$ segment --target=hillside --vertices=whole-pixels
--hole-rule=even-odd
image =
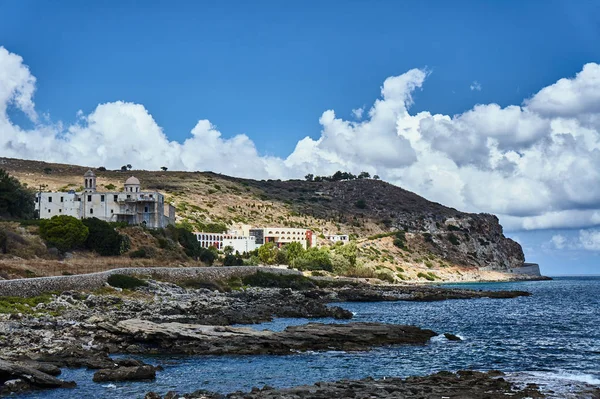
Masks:
[[[282,226],[311,228],[319,235],[329,233],[349,234],[356,239],[360,250],[360,257],[366,266],[380,274],[385,273],[395,280],[431,279],[458,280],[485,278],[493,279],[510,278],[497,273],[513,271],[523,265],[524,257],[519,244],[505,237],[496,217],[492,215],[464,213],[427,200],[413,193],[382,181],[369,179],[329,182],[254,180],[236,178],[208,172],[132,171],[105,171],[92,168],[98,177],[98,191],[121,189],[124,180],[133,174],[141,180],[142,188],[162,191],[176,207],[178,222],[188,223],[198,230],[209,229],[214,231],[242,224],[257,226]],[[0,158],[0,167],[31,187],[47,186],[44,190],[62,191],[81,189],[83,175],[89,167]],[[405,230],[403,246],[394,245],[393,231]],[[491,273],[479,271],[485,267]],[[321,238],[319,244],[328,243]]]

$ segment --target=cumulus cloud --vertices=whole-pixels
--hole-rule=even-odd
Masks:
[[[482,89],[482,88],[481,84],[477,81],[473,81],[470,86],[470,90],[473,91],[481,91]]]
[[[589,230],[581,230],[579,233],[579,243],[580,247],[586,250],[593,251],[600,251],[600,230],[591,229]]]
[[[365,171],[431,199],[466,211],[496,213],[509,230],[600,227],[600,75],[600,64],[586,64],[576,76],[562,79],[544,88],[521,104],[502,107],[496,104],[480,104],[460,114],[452,116],[426,112],[410,113],[414,92],[423,88],[428,72],[416,69],[385,79],[381,88],[381,95],[370,108],[363,107],[353,110],[353,120],[344,120],[333,110],[325,110],[320,117],[321,132],[317,139],[306,137],[297,143],[293,152],[284,158],[263,156],[249,137],[240,134],[226,139],[209,120],[199,120],[182,143],[171,140],[143,105],[119,101],[100,104],[89,114],[78,112],[75,122],[68,124],[38,117],[33,99],[37,82],[21,57],[0,47],[0,156],[4,156],[118,168],[127,162],[139,168],[156,169],[165,166],[172,170],[209,170],[239,176],[257,178],[300,178],[309,172],[318,175],[331,174],[338,170]],[[13,110],[21,111],[34,122],[32,128],[25,129],[11,121],[9,116]],[[593,246],[591,236],[583,236],[588,247]]]

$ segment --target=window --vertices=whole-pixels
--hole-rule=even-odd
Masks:
[[[61,203],[64,202],[64,196],[63,198],[61,195],[60,200]]]
[[[78,196],[77,201],[81,202],[81,197],[79,197]]]
[[[114,195],[113,198],[113,199],[116,203],[118,200],[118,195]]]
[[[59,213],[62,213],[62,209],[59,209]]]
[[[50,211],[52,210],[48,209],[48,213],[52,212]]]
[[[153,198],[153,194],[149,194],[149,197],[152,198]]]
[[[113,212],[115,211],[111,209],[111,214],[115,213]]]
[[[100,196],[101,202],[104,202],[105,200],[105,196],[103,195]]]
[[[37,197],[35,197],[35,202],[38,203],[39,198]]]
[[[139,192],[139,187],[136,187],[136,192]]]
[[[87,201],[90,202],[92,201],[92,195],[88,195],[87,197]]]
[[[52,197],[48,197],[48,202],[51,203],[52,201]]]
[[[93,210],[94,209],[90,208],[90,212],[88,213],[93,214]]]
[[[130,199],[131,197],[131,195],[127,195],[127,199]]]
[[[145,206],[144,208],[144,212],[147,213],[149,212],[148,206]]]

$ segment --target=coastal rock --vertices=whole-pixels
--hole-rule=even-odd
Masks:
[[[237,392],[226,395],[227,399],[304,399],[355,398],[389,399],[402,398],[437,399],[443,398],[462,399],[504,399],[509,397],[515,399],[533,399],[545,397],[536,386],[530,385],[520,388],[502,378],[496,378],[499,372],[491,373],[486,373],[474,371],[460,371],[456,373],[442,372],[425,377],[393,378],[378,379],[368,378],[357,380],[343,380],[335,382],[320,382],[310,386],[300,386],[291,388],[275,389],[271,388],[267,389],[254,389],[249,392]],[[202,391],[178,396],[188,399],[211,399],[224,398],[219,394]],[[154,396],[153,399],[161,397]]]
[[[283,354],[311,350],[367,350],[374,346],[410,344],[424,344],[437,334],[432,331],[410,326],[376,323],[329,324],[311,323],[300,326],[291,326],[280,332],[275,332],[266,330],[260,331],[248,328],[242,328],[174,323],[164,323],[160,324],[138,319],[120,321],[115,327],[120,332],[115,339],[120,340],[123,350],[133,343],[146,348],[145,352],[166,353],[177,353],[213,355],[234,354]]]
[[[12,362],[0,360],[0,394],[15,392],[19,392],[36,389],[60,388],[75,387],[75,382],[66,382],[50,375],[37,370],[33,368]]]
[[[156,370],[153,366],[147,365],[141,365],[143,366],[124,367],[120,367],[113,369],[103,369],[99,370],[94,374],[93,379],[94,382],[119,381],[151,380],[156,379]]]

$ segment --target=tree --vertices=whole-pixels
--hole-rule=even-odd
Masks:
[[[165,166],[163,166],[162,165],[161,170],[166,171],[169,169]]]
[[[103,172],[107,170],[104,166],[101,166],[97,168],[97,170]]]
[[[74,217],[65,215],[54,216],[50,219],[43,220],[40,226],[40,236],[51,245],[57,248],[60,252],[65,252],[82,246],[86,240],[89,234],[89,229],[84,225],[82,221]]]
[[[223,249],[224,254],[227,255],[232,255],[234,251],[234,248],[231,246],[225,246]]]
[[[360,179],[368,179],[370,178],[370,174],[367,172],[364,171],[360,173],[357,178]]]
[[[258,252],[258,256],[260,261],[264,264],[271,265],[276,263],[276,258],[278,250],[274,243],[268,242],[259,247]]]
[[[121,166],[121,171],[127,171],[128,169],[127,170],[127,165],[123,165],[125,166]]]
[[[4,170],[0,168],[0,217],[8,217],[22,219],[28,219],[33,217],[35,208],[35,193],[21,184],[15,177],[11,176]]]
[[[130,170],[132,169],[132,165],[131,164],[127,164],[126,167],[129,171]]]
[[[335,253],[342,256],[347,260],[351,267],[356,266],[358,251],[356,244],[354,242],[350,242],[350,243],[336,247],[335,249]]]
[[[380,180],[380,179],[379,175],[374,175],[373,178],[375,180]]]
[[[358,199],[360,200],[356,201],[355,206],[360,209],[365,209],[367,208],[367,204],[365,200],[363,199]]]
[[[314,175],[312,174],[308,174],[305,176],[305,180],[308,181],[313,181],[314,177]]]
[[[89,233],[85,243],[86,248],[96,252],[102,256],[120,256],[122,249],[127,246],[122,246],[123,236],[116,231],[108,222],[95,218],[85,218],[82,222],[88,229]]]
[[[294,267],[295,261],[299,258],[301,258],[305,251],[302,245],[298,242],[292,242],[285,245],[284,249],[285,255],[286,253],[287,260],[290,266]]]

